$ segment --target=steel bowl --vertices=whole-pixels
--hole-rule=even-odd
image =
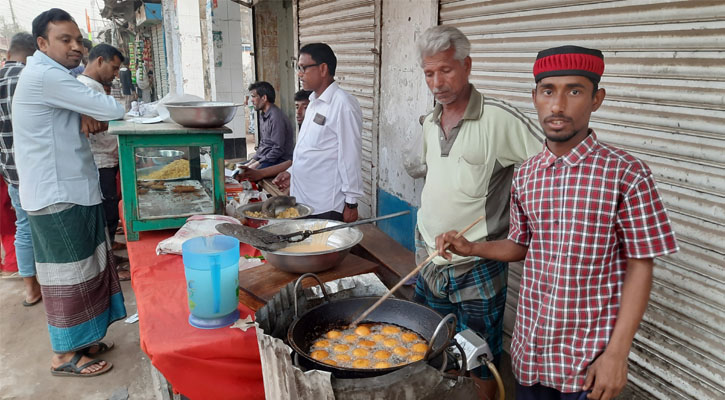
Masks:
[[[286,252],[282,250],[272,252],[262,251],[264,258],[272,265],[286,272],[295,273],[319,272],[335,267],[346,257],[352,247],[361,241],[363,237],[362,231],[355,227],[347,227],[331,232],[327,242],[333,249],[321,252],[299,253]],[[303,230],[314,229],[316,224],[320,222],[326,222],[328,227],[341,224],[343,222],[319,219],[297,220],[283,220],[258,228],[277,234],[285,234]],[[310,243],[313,238],[309,238],[299,243]]]
[[[197,128],[212,128],[221,127],[233,119],[237,109],[241,104],[226,102],[214,102],[201,101],[197,102],[176,102],[163,104],[168,110],[173,121],[183,126]]]
[[[237,217],[242,217],[247,220],[244,221],[245,225],[256,228],[267,225],[272,222],[292,220],[304,218],[312,214],[313,210],[310,206],[298,203],[295,207],[300,215],[299,217],[291,218],[277,218],[255,217],[247,216],[246,211],[259,212],[262,208],[263,202],[255,202],[253,203],[249,203],[237,209]]]
[[[184,155],[184,151],[174,150],[155,150],[151,151],[140,151],[135,154],[145,165],[151,162],[155,165],[165,165],[171,162],[180,158]]]

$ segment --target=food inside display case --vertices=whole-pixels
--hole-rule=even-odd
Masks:
[[[213,167],[208,154],[210,150],[208,147],[181,147],[179,148],[139,148],[136,153],[137,199],[139,218],[144,219],[164,218],[200,214],[214,214],[213,171]]]

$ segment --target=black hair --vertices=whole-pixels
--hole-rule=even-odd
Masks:
[[[32,55],[36,49],[36,41],[34,37],[30,34],[26,32],[20,32],[13,35],[11,39],[10,44],[8,51],[13,54],[22,53],[26,55]]]
[[[104,61],[109,62],[113,61],[114,57],[118,57],[121,63],[123,63],[125,59],[123,54],[115,47],[104,43],[102,43],[92,47],[89,54],[89,62],[95,60],[99,57],[102,57]]]
[[[52,22],[70,21],[75,23],[75,21],[69,13],[59,8],[52,8],[38,15],[32,22],[32,33],[35,40],[39,37],[47,38],[47,34],[48,24]]]
[[[258,96],[261,97],[266,96],[269,103],[274,103],[276,98],[275,91],[273,87],[270,83],[263,81],[258,81],[260,82],[255,82],[249,85],[248,90],[255,90]]]
[[[310,91],[302,90],[298,90],[294,95],[294,101],[308,101],[309,97],[312,92]]]
[[[83,38],[83,45],[86,49],[90,51],[93,47],[93,43],[89,39],[85,38]]]
[[[303,46],[299,51],[300,54],[308,54],[317,64],[327,64],[330,75],[334,78],[337,64],[337,59],[333,51],[330,46],[324,43],[313,43]]]

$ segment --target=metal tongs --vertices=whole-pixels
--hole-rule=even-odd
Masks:
[[[399,212],[378,217],[361,220],[349,223],[345,223],[316,230],[303,230],[286,234],[275,234],[263,229],[256,229],[241,225],[226,223],[217,225],[216,228],[222,234],[234,237],[241,241],[261,250],[270,251],[275,251],[290,245],[288,244],[302,241],[313,235],[350,227],[365,224],[409,214],[408,210]]]

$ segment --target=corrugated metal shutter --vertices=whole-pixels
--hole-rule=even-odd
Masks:
[[[159,23],[154,25],[151,27],[152,39],[152,47],[154,68],[155,86],[158,99],[160,99],[169,92],[168,73],[166,58],[165,44],[163,24]]]
[[[362,165],[364,186],[364,196],[360,201],[360,217],[367,217],[375,214],[377,147],[377,131],[379,80],[379,59],[380,24],[375,22],[380,20],[380,0],[299,0],[297,5],[298,15],[298,38],[300,47],[310,43],[319,42],[327,43],[334,51],[338,60],[336,72],[336,80],[342,88],[356,96],[362,109],[363,117],[363,129],[362,133],[363,145]]]
[[[460,1],[440,0],[440,23],[458,26],[472,41],[473,83],[484,93],[510,101],[536,119],[531,101],[532,65],[538,50],[564,44],[574,44],[601,49],[605,53],[606,69],[601,85],[608,92],[602,109],[592,115],[591,125],[602,140],[627,150],[649,164],[653,171],[675,227],[681,252],[656,260],[655,281],[649,307],[634,343],[630,358],[630,381],[649,398],[670,399],[725,399],[725,213],[725,61],[725,1],[692,1],[468,0]],[[506,329],[511,333],[521,271],[520,265],[511,267]]]

